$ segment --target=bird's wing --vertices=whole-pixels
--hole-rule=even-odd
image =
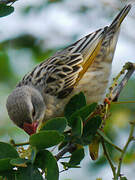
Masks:
[[[59,98],[63,98],[67,96],[73,89],[83,76],[85,72],[86,72],[88,68],[93,62],[97,54],[99,53],[104,36],[104,32],[105,30],[104,28],[90,34],[71,45],[61,51],[58,52],[52,57],[38,65],[32,72],[26,75],[23,79],[17,86],[28,85],[32,85],[35,87],[40,88],[44,93],[48,93],[48,94],[57,96]]]

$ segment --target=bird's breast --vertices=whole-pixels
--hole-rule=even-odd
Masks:
[[[111,62],[103,62],[98,63],[98,58],[97,60],[87,71],[84,75],[83,77],[80,81],[75,90],[76,93],[83,91],[86,97],[87,102],[88,104],[94,102],[102,102],[104,98],[107,87],[110,74],[111,70]]]

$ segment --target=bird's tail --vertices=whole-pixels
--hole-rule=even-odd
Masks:
[[[113,21],[109,27],[110,28],[114,28],[115,27],[119,28],[121,24],[129,12],[131,8],[131,4],[127,5],[120,11],[120,12]]]
[[[77,81],[76,79],[76,84],[78,83],[83,76],[84,74],[87,70],[93,63],[98,55],[102,56],[101,57],[101,61],[106,59],[103,57],[106,56],[108,51],[108,49],[112,51],[112,54],[114,54],[115,49],[118,37],[119,29],[120,26],[122,22],[130,10],[131,9],[131,5],[128,5],[124,7],[114,20],[109,27],[106,27],[98,30],[86,36],[75,43],[71,45],[73,47],[71,51],[69,52],[73,53],[78,52],[82,54],[83,58],[83,62],[81,63],[82,69],[79,74]],[[111,43],[109,42],[113,42],[114,39],[114,43]],[[111,62],[113,57],[112,55]]]
[[[107,56],[107,53],[111,52],[112,56],[112,57],[108,59],[108,58],[105,59],[110,61],[108,62],[112,62],[114,54],[114,53],[116,46],[118,38],[120,26],[123,21],[127,15],[131,8],[131,7],[130,3],[129,5],[126,5],[120,12],[113,21],[109,27],[108,25],[106,32],[104,40],[103,38],[103,42],[101,48],[101,49],[98,55],[103,56],[101,57]]]

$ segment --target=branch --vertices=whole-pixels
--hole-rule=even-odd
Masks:
[[[119,160],[118,168],[116,178],[116,180],[118,179],[119,176],[120,178],[120,174],[122,162],[126,151],[130,142],[134,139],[133,135],[135,126],[135,122],[131,122],[130,125],[131,125],[130,132],[128,139],[123,149],[123,152],[122,152],[120,157]]]
[[[119,85],[114,89],[112,93],[111,98],[112,101],[116,101],[119,97],[120,94],[122,90],[125,86],[133,73],[135,70],[135,63],[128,62],[128,64],[127,62],[123,68],[124,70],[127,69],[128,70],[126,74],[122,80],[121,81]]]
[[[70,144],[66,146],[63,150],[58,153],[55,157],[57,161],[62,158],[62,156],[68,152],[69,152],[73,151],[76,147],[75,144]]]

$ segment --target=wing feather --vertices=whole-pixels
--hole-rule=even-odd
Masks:
[[[17,86],[25,85],[28,84],[38,88],[44,92],[42,93],[49,93],[50,95],[54,95],[60,98],[64,98],[65,97],[72,91],[74,87],[80,80],[83,76],[83,75],[87,70],[87,68],[91,65],[99,51],[103,40],[104,29],[99,29],[99,30],[86,36],[75,43],[69,46],[63,50],[58,52],[52,57],[38,65],[32,72],[27,74],[23,79]]]

